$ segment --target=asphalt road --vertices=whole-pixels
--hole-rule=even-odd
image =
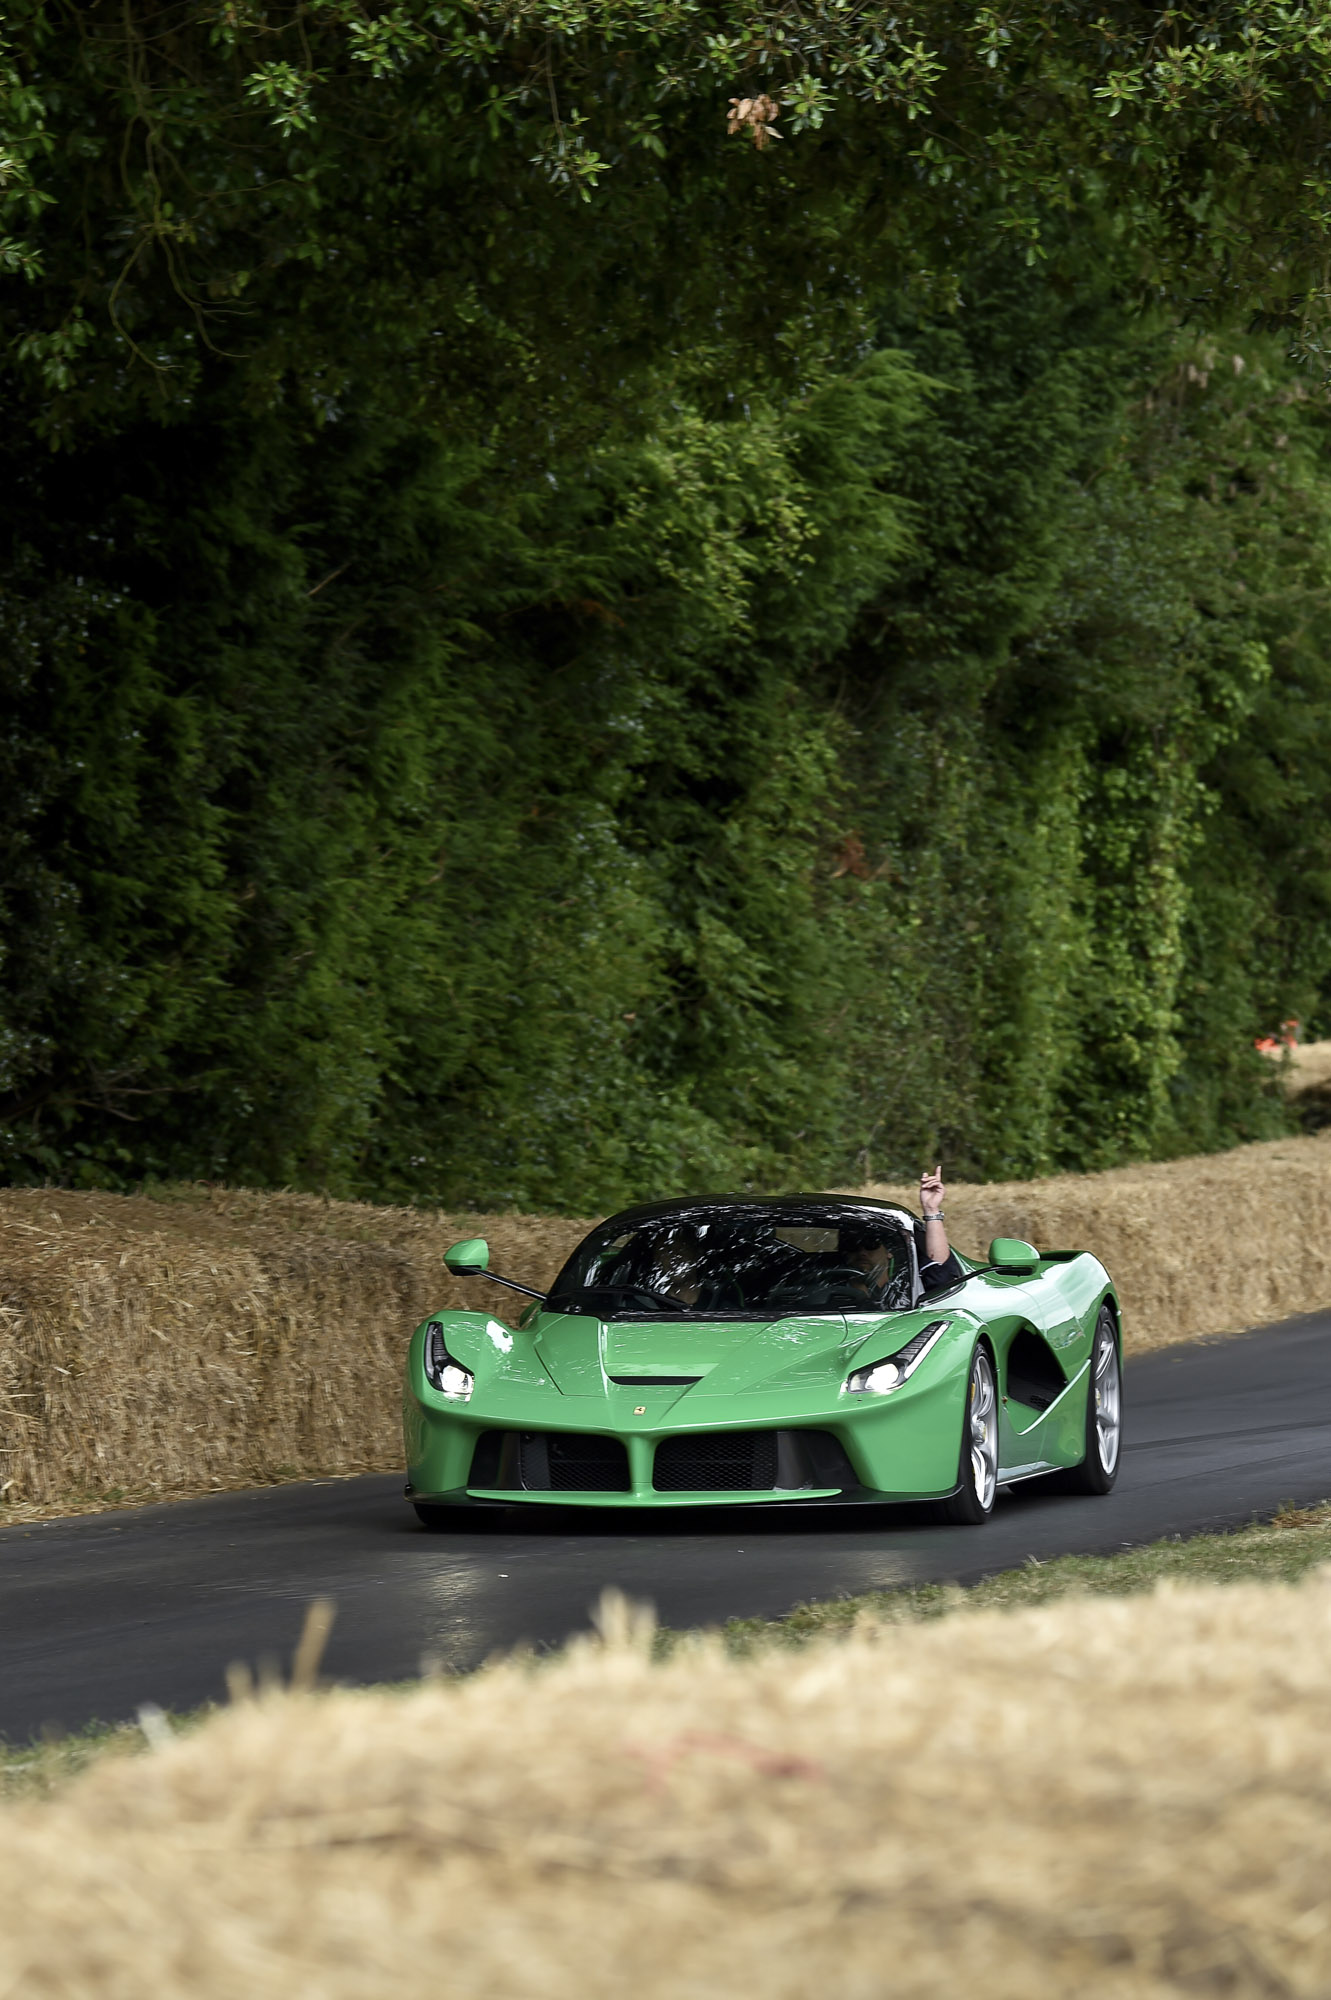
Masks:
[[[608,1583],[654,1602],[666,1624],[695,1626],[737,1615],[779,1615],[800,1601],[926,1580],[971,1581],[1034,1556],[1107,1552],[1170,1535],[1240,1524],[1291,1499],[1305,1504],[1331,1495],[1331,1312],[1222,1341],[1184,1346],[1130,1362],[1127,1371],[1127,1442],[1117,1490],[1104,1500],[1014,1492],[982,1529],[934,1526],[908,1510],[737,1508],[652,1520],[538,1510],[466,1518],[444,1535],[420,1530],[394,1476],[302,1484],[0,1530],[0,1735],[21,1742],[42,1729],[131,1717],[143,1701],[181,1710],[222,1695],[226,1664],[288,1655],[312,1595],[331,1595],[338,1611],[325,1669],[336,1678],[359,1682],[413,1677],[427,1661],[462,1669],[521,1640],[552,1644],[586,1623],[588,1609]]]

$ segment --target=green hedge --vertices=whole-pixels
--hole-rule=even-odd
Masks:
[[[290,78],[248,83],[235,38],[266,33],[243,10],[129,10],[75,38],[48,7],[25,4],[1,101],[47,207],[28,205],[2,302],[9,422],[0,455],[0,1169],[11,1179],[119,1186],[182,1175],[406,1199],[587,1209],[676,1188],[836,1182],[943,1161],[965,1175],[1027,1174],[1230,1144],[1280,1131],[1285,1113],[1252,1038],[1291,1013],[1317,1030],[1331,969],[1331,674],[1325,586],[1331,501],[1325,397],[1279,336],[1189,317],[1159,273],[1161,215],[1128,226],[1096,178],[1016,229],[1012,189],[894,163],[888,227],[881,132],[863,106],[780,162],[711,126],[713,82],[698,74],[621,134],[606,185],[513,144],[530,107],[485,113],[486,61],[469,44],[442,86],[402,62],[389,115],[364,70],[336,71],[326,21],[311,57],[332,106],[326,126],[302,126]]]

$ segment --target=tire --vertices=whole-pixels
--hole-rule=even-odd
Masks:
[[[421,1525],[427,1530],[433,1532],[441,1532],[447,1527],[449,1518],[448,1510],[440,1506],[413,1502],[415,1512]]]
[[[1082,1463],[1067,1474],[1067,1490],[1094,1495],[1107,1495],[1115,1484],[1121,1459],[1122,1435],[1122,1374],[1114,1310],[1106,1302],[1098,1317],[1092,1347],[1087,1393],[1085,1429],[1085,1453]]]
[[[958,1491],[940,1504],[943,1521],[959,1525],[981,1525],[992,1515],[997,1489],[998,1451],[998,1407],[994,1366],[986,1347],[977,1345],[971,1360],[960,1449]]]

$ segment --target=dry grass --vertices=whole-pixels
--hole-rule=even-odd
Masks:
[[[1322,1996],[1331,1990],[1331,1577],[1324,1570],[1300,1587],[1175,1588],[1146,1598],[1076,1600],[1015,1613],[965,1612],[936,1623],[863,1627],[846,1641],[736,1661],[713,1641],[651,1666],[647,1625],[612,1603],[602,1613],[609,1644],[581,1643],[541,1670],[516,1662],[411,1694],[278,1695],[243,1703],[148,1757],[106,1760],[54,1799],[0,1810],[0,1992],[31,2000],[414,2000],[597,2000],[635,1992],[659,2000],[928,1998],[972,1991],[1000,2000],[1157,2000],[1157,1996]]]
[[[588,1224],[566,1218],[441,1213],[329,1202],[310,1196],[184,1189],[171,1199],[22,1191],[0,1191],[0,1485],[10,1515],[101,1506],[299,1477],[392,1468],[399,1464],[398,1406],[404,1334],[430,1308],[465,1301],[508,1316],[514,1296],[484,1283],[465,1286],[443,1272],[442,1251],[460,1235],[486,1234],[498,1269],[535,1286],[548,1281]],[[1025,1235],[1045,1247],[1089,1247],[1103,1259],[1121,1286],[1130,1352],[1256,1324],[1331,1303],[1331,1136],[1274,1142],[1218,1156],[1046,1181],[951,1188],[950,1223],[960,1248],[981,1255],[993,1234]],[[910,1190],[869,1189],[909,1199]]]

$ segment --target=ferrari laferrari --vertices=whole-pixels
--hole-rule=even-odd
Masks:
[[[544,1294],[492,1271],[483,1238],[456,1244],[444,1260],[455,1277],[497,1283],[527,1298],[519,1315],[452,1309],[433,1313],[410,1337],[404,1400],[407,1496],[426,1526],[440,1526],[456,1506],[567,1506],[642,1510],[744,1504],[933,1502],[948,1521],[982,1524],[1003,1487],[1057,1473],[1059,1487],[1104,1495],[1118,1475],[1122,1418],[1121,1315],[1111,1278],[1093,1255],[997,1238],[985,1263],[952,1254],[942,1272],[924,1258],[924,1223],[901,1206],[854,1197],[810,1196],[676,1200],[629,1208],[591,1230]]]

